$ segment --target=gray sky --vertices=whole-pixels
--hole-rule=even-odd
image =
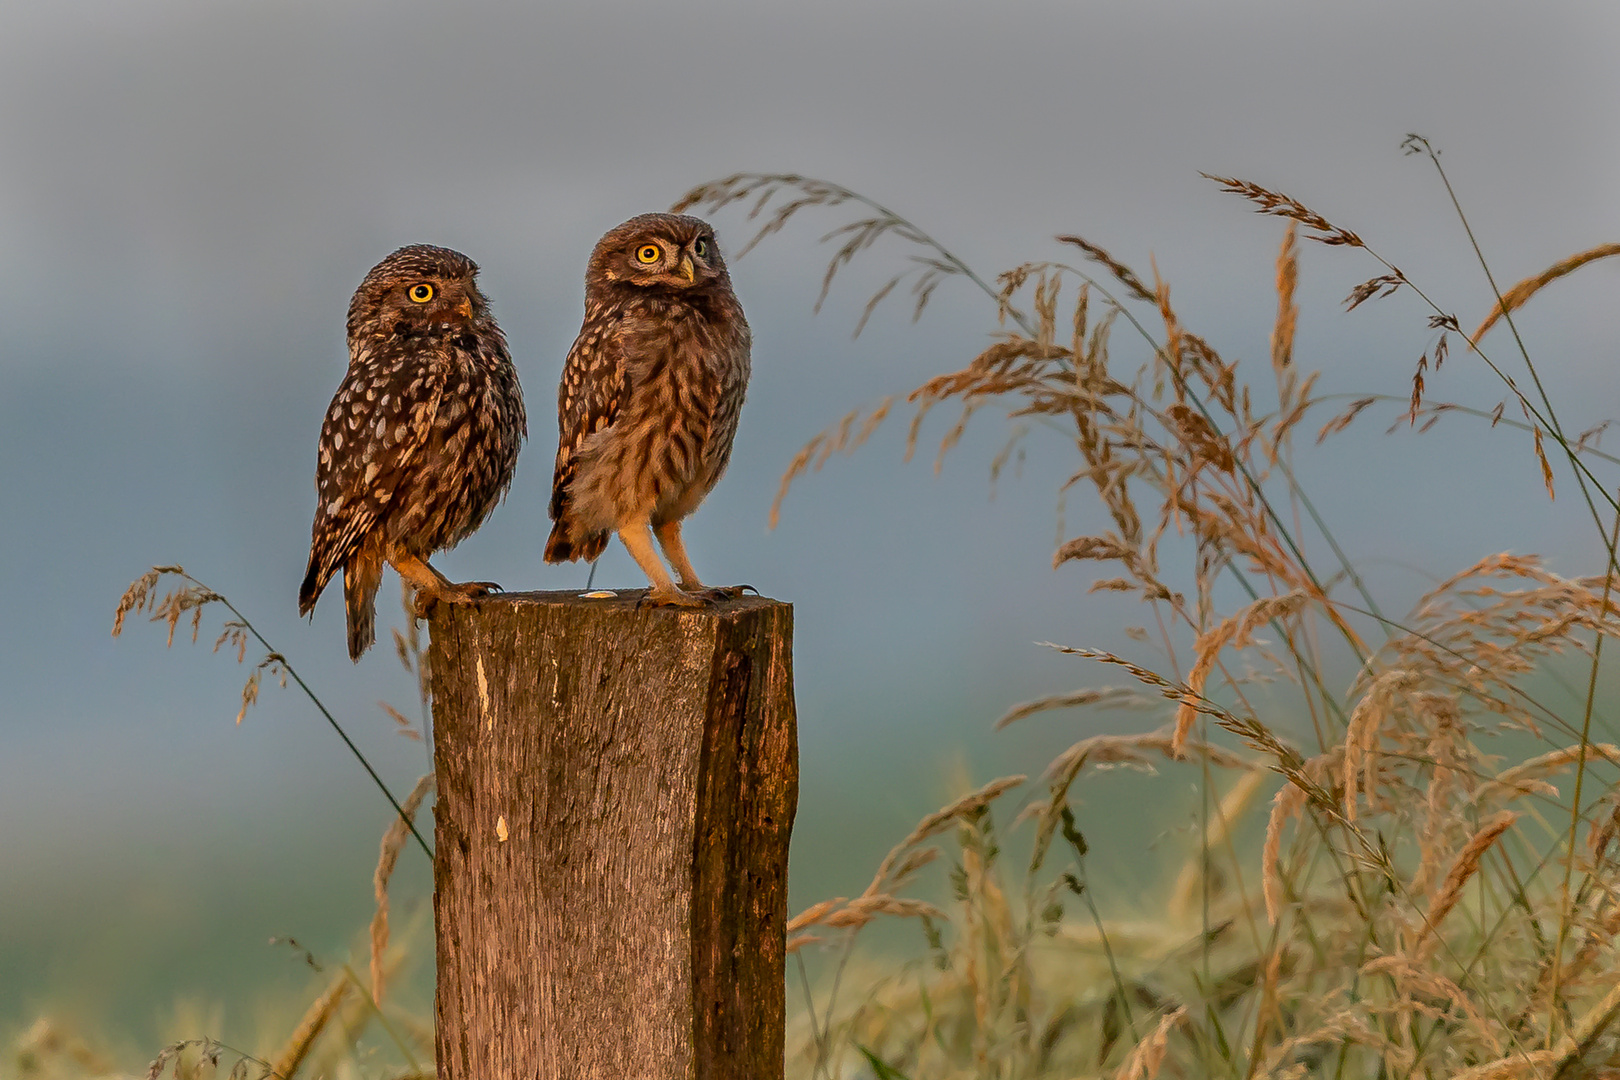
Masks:
[[[441,567],[515,588],[572,587],[583,571],[542,565],[555,381],[580,317],[581,273],[592,242],[612,224],[734,170],[795,170],[844,183],[907,214],[987,275],[1022,260],[1058,256],[1053,233],[1078,231],[1143,269],[1155,258],[1188,322],[1224,352],[1264,363],[1279,226],[1196,176],[1230,172],[1287,190],[1362,235],[1471,325],[1489,298],[1433,170],[1397,150],[1408,130],[1436,141],[1504,284],[1620,232],[1618,10],[1611,3],[1297,3],[463,4],[174,2],[5,4],[0,66],[0,545],[0,731],[0,918],[41,942],[10,954],[0,1027],[23,1010],[104,984],[92,1007],[119,1008],[140,979],[105,978],[51,914],[70,908],[114,938],[137,896],[151,937],[194,931],[223,951],[332,911],[363,918],[373,844],[387,817],[333,737],[297,698],[272,692],[239,731],[229,724],[243,673],[202,647],[165,654],[155,630],[109,639],[111,608],[127,582],[153,563],[178,562],[229,595],[329,698],[402,789],[423,759],[374,708],[379,696],[407,705],[410,689],[385,649],[352,669],[343,655],[341,606],[328,597],[309,626],[297,619],[319,416],[342,374],[344,305],[366,268],[404,242],[446,243],[477,258],[525,382],[533,430],[509,502]],[[895,307],[851,343],[860,302],[900,253],[878,251],[811,317],[831,215],[787,231],[733,267],[756,336],[755,375],[731,471],[687,531],[696,566],[714,581],[746,581],[797,605],[803,783],[795,898],[857,887],[896,834],[946,794],[947,762],[968,745],[976,778],[1001,768],[1031,771],[1098,718],[1056,719],[987,739],[980,732],[1008,701],[1105,679],[1031,643],[1110,644],[1130,611],[1086,595],[1083,573],[1049,570],[1064,448],[1037,440],[1024,475],[990,492],[985,468],[1006,430],[987,415],[936,479],[925,460],[899,464],[901,425],[797,486],[777,532],[764,527],[780,473],[802,442],[847,410],[964,362],[990,339],[994,313],[962,282],[947,283],[919,328]],[[1442,573],[1491,549],[1543,550],[1567,570],[1590,569],[1595,546],[1567,497],[1548,508],[1522,440],[1458,423],[1444,435],[1383,437],[1377,421],[1303,460],[1341,538],[1398,603],[1421,580],[1405,563]],[[1420,308],[1401,298],[1345,316],[1337,301],[1377,268],[1355,253],[1310,247],[1304,253],[1299,357],[1334,391],[1402,393],[1428,338]],[[1571,428],[1616,415],[1617,267],[1598,264],[1528,309],[1523,323]],[[1431,393],[1491,407],[1501,395],[1462,360],[1431,381]],[[189,874],[246,914],[229,925],[172,882]],[[617,548],[602,567],[608,585],[641,584]],[[748,234],[740,213],[715,219],[732,251]],[[1090,508],[1069,506],[1068,533],[1084,531]],[[223,973],[185,967],[206,994]],[[271,899],[256,873],[281,865]]]

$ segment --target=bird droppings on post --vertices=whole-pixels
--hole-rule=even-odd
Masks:
[[[493,730],[494,715],[490,707],[490,696],[482,656],[478,654],[476,658],[476,677],[482,712],[486,719],[486,730]]]

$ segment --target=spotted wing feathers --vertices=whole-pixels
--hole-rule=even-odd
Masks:
[[[549,514],[555,523],[545,548],[544,558],[549,563],[598,558],[609,540],[608,532],[600,531],[580,535],[580,526],[571,514],[570,488],[577,471],[580,457],[592,436],[614,424],[629,396],[630,384],[620,336],[589,315],[567,358],[559,390],[559,442]]]
[[[319,596],[337,570],[358,556],[377,563],[376,575],[358,574],[362,579],[380,574],[382,532],[376,526],[385,519],[396,492],[407,485],[421,457],[441,397],[442,379],[429,368],[400,359],[389,362],[360,357],[350,369],[323,422],[316,479],[318,502],[306,575],[299,593],[300,614],[309,614]],[[360,551],[367,544],[377,551]]]

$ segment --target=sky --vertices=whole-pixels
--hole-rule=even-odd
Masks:
[[[1499,280],[1509,283],[1620,232],[1618,9],[1610,3],[1378,2],[1339,5],[1245,2],[552,3],[193,0],[13,3],[0,42],[0,729],[0,1032],[42,1010],[80,1010],[156,1030],[149,984],[212,998],[235,980],[287,967],[262,941],[292,931],[336,950],[368,914],[370,865],[389,812],[306,701],[270,689],[241,726],[233,724],[243,673],[233,662],[140,625],[112,640],[111,611],[127,583],[153,564],[178,563],[232,600],[305,675],[400,791],[425,767],[424,748],[395,735],[378,699],[412,710],[412,686],[385,647],[350,666],[336,599],[298,619],[319,419],[343,372],[343,311],[364,271],[398,245],[430,241],[470,253],[508,335],[530,407],[531,435],[509,498],[480,533],[437,562],[453,578],[494,579],[513,589],[580,586],[583,569],[543,565],[554,387],[580,319],[583,265],[596,237],[628,216],[668,206],[691,186],[739,171],[795,171],[842,183],[907,215],[986,276],[1027,259],[1059,257],[1055,234],[1077,232],[1170,281],[1183,318],[1225,353],[1265,366],[1279,222],[1255,216],[1198,174],[1236,175],[1287,191],[1359,234],[1471,326],[1491,297],[1434,169],[1398,149],[1413,130],[1434,140]],[[860,888],[884,849],[961,782],[1038,769],[1073,738],[1158,718],[1066,715],[987,734],[1008,703],[1108,679],[1035,643],[1116,646],[1132,613],[1087,593],[1083,571],[1050,568],[1055,543],[1098,519],[1079,499],[1057,512],[1066,448],[1036,437],[1020,475],[988,476],[1007,424],[983,415],[936,476],[927,453],[903,463],[903,422],[796,485],[773,532],[766,518],[782,472],[802,443],[849,410],[961,365],[993,338],[994,309],[964,281],[946,282],[918,326],[896,305],[851,340],[864,298],[906,255],[882,246],[843,276],[819,316],[811,310],[829,252],[816,239],[849,217],[828,210],[774,236],[731,267],[755,335],[754,374],[730,472],[686,529],[699,573],[794,602],[803,780],[793,885],[795,902]],[[1548,504],[1522,438],[1458,420],[1429,435],[1382,434],[1393,409],[1300,460],[1341,541],[1397,606],[1424,582],[1492,550],[1540,551],[1566,573],[1592,569],[1596,545],[1570,497]],[[1421,306],[1403,296],[1345,314],[1342,296],[1379,269],[1358,252],[1305,247],[1298,361],[1323,370],[1324,392],[1405,394],[1414,361],[1432,342]],[[1618,415],[1619,265],[1597,263],[1532,303],[1521,324],[1572,429]],[[1430,393],[1491,409],[1501,392],[1459,359],[1430,379]],[[735,253],[751,232],[735,207],[714,217],[723,248]],[[609,587],[643,584],[617,547],[599,571]]]

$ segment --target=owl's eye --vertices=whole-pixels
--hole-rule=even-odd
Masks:
[[[662,254],[661,250],[656,244],[647,244],[640,247],[635,254],[641,264],[651,264],[660,260]]]
[[[706,256],[708,252],[708,245],[706,240],[700,238],[694,243],[693,250],[694,254],[701,258]]]
[[[407,294],[412,301],[418,303],[426,303],[434,297],[435,291],[432,285],[425,283],[419,283],[412,287]]]

